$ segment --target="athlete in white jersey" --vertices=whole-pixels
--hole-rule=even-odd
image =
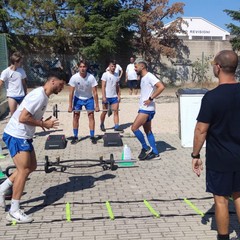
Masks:
[[[4,84],[7,92],[8,102],[11,115],[13,115],[14,111],[17,109],[18,103],[19,105],[22,101],[27,92],[26,78],[26,74],[23,68],[21,68],[22,62],[22,58],[23,58],[20,52],[16,52],[11,55],[10,60],[11,64],[9,67],[2,71],[0,79],[0,89],[3,84]]]
[[[4,130],[3,139],[8,149],[16,167],[16,169],[0,186],[0,206],[5,208],[5,194],[9,188],[13,187],[13,191],[10,210],[6,217],[9,222],[15,221],[19,223],[33,222],[32,217],[25,214],[20,208],[20,200],[24,189],[25,183],[30,173],[35,170],[37,165],[35,152],[32,141],[36,126],[40,127],[43,129],[57,128],[59,124],[57,119],[53,120],[49,118],[44,121],[43,116],[47,106],[49,97],[52,94],[58,94],[63,89],[65,82],[65,75],[62,70],[56,69],[52,69],[49,73],[46,82],[43,87],[40,87],[33,90],[26,96],[11,118]]]
[[[116,60],[111,61],[115,64],[116,64],[115,72],[117,75],[118,77],[119,75],[119,81],[121,79],[123,72],[123,71],[122,67],[118,64],[117,65]],[[106,71],[109,71],[109,67],[107,67]]]
[[[132,95],[133,91],[137,96],[138,90],[138,78],[137,73],[136,73],[134,64],[135,58],[133,57],[130,58],[130,62],[127,66],[126,71],[126,77],[125,81],[127,84],[129,88],[129,94]]]
[[[69,92],[69,105],[68,112],[73,112],[73,138],[70,144],[75,144],[79,141],[78,138],[78,133],[80,114],[78,110],[82,110],[83,105],[88,112],[89,125],[90,131],[90,138],[93,144],[97,144],[97,138],[94,137],[95,131],[95,124],[94,111],[99,111],[98,97],[97,88],[98,83],[93,75],[87,72],[88,65],[86,61],[82,60],[79,65],[79,72],[72,76],[69,82],[70,87]]]
[[[102,80],[102,99],[103,109],[107,110],[109,106],[113,111],[114,115],[114,130],[117,131],[123,132],[124,131],[119,128],[119,116],[118,112],[120,99],[120,93],[119,78],[117,74],[115,71],[116,65],[114,61],[110,61],[109,66],[108,65],[109,71],[103,73],[101,80]],[[108,112],[104,111],[101,113],[100,120],[100,128],[102,131],[106,131],[104,124],[105,118],[107,113]]]
[[[142,148],[141,152],[138,157],[141,160],[160,159],[159,153],[156,147],[155,137],[152,132],[151,125],[151,121],[155,114],[155,106],[154,99],[161,94],[164,89],[164,85],[151,73],[148,72],[147,67],[147,63],[143,60],[137,60],[135,63],[135,69],[137,74],[141,76],[141,89],[140,104],[138,114],[133,124],[132,125],[131,129],[141,144]],[[143,133],[139,129],[142,125],[150,146],[148,146],[145,140]]]

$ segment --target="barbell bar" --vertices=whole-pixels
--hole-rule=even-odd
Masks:
[[[61,112],[67,112],[69,111],[64,111],[63,109],[63,111],[58,109],[58,105],[56,103],[53,107],[52,111],[45,111],[48,112],[52,112],[52,115],[57,118],[58,118],[58,113]],[[99,111],[102,112],[107,112],[108,117],[110,117],[111,116],[113,111],[120,111],[119,109],[117,110],[112,110],[110,105],[108,105],[108,109],[103,109]],[[96,110],[87,110],[83,109],[85,110],[74,110],[71,112],[89,112],[93,111],[93,112]]]
[[[59,168],[61,172],[65,171],[69,168],[87,168],[91,167],[100,166],[104,169],[102,170],[107,170],[109,169],[113,171],[122,166],[121,164],[126,164],[131,163],[133,167],[135,162],[136,164],[136,160],[132,159],[133,160],[116,160],[115,161],[114,156],[111,152],[110,157],[110,158],[105,160],[101,155],[98,160],[96,159],[85,159],[65,160],[61,161],[59,156],[56,159],[56,161],[50,161],[48,156],[46,154],[45,159],[45,163],[37,163],[37,167],[44,167],[45,174],[46,173],[50,173],[54,171],[58,171]],[[16,165],[12,165],[7,167],[5,171],[4,171],[7,177],[9,177],[12,173],[11,174],[11,169],[16,169]],[[89,163],[84,165],[84,161],[91,162]],[[80,165],[75,163],[80,162]],[[69,163],[73,162],[73,164]]]

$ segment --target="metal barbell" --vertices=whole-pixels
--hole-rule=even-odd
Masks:
[[[45,163],[37,163],[37,167],[44,167],[45,174],[46,173],[50,173],[54,171],[58,171],[58,168],[61,172],[65,172],[68,168],[87,168],[91,167],[100,166],[104,169],[102,170],[107,170],[109,169],[113,171],[120,167],[134,167],[136,162],[136,160],[135,159],[129,160],[116,160],[115,161],[114,156],[111,152],[109,159],[104,160],[102,156],[97,159],[81,159],[65,160],[61,161],[59,156],[56,159],[56,161],[50,161],[48,156],[46,154],[45,159]],[[11,165],[6,168],[4,172],[8,178],[12,173],[11,169],[16,169],[16,165]],[[84,163],[85,161],[90,163]],[[77,162],[81,162],[78,165]],[[131,165],[128,164],[130,163]]]
[[[48,112],[52,112],[52,115],[57,118],[58,118],[58,113],[61,112],[67,112],[69,111],[64,111],[63,109],[63,111],[58,109],[58,105],[56,103],[53,107],[52,111],[45,111]],[[120,111],[119,109],[117,110],[112,110],[110,104],[108,105],[108,109],[103,109],[99,111],[102,112],[107,112],[108,117],[110,117],[111,116],[113,111]],[[93,111],[93,112],[96,110],[74,110],[71,112],[89,112]]]

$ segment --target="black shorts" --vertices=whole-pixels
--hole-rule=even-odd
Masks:
[[[207,169],[206,172],[206,191],[219,196],[230,196],[235,192],[240,192],[240,171],[234,172],[220,172]]]
[[[127,84],[128,82],[128,87],[131,89],[137,89],[138,87],[138,80],[128,80]]]

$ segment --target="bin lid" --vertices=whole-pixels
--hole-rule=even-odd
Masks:
[[[205,94],[208,90],[209,89],[203,88],[183,88],[185,89],[182,88],[178,89],[177,94],[177,95],[186,94]]]

